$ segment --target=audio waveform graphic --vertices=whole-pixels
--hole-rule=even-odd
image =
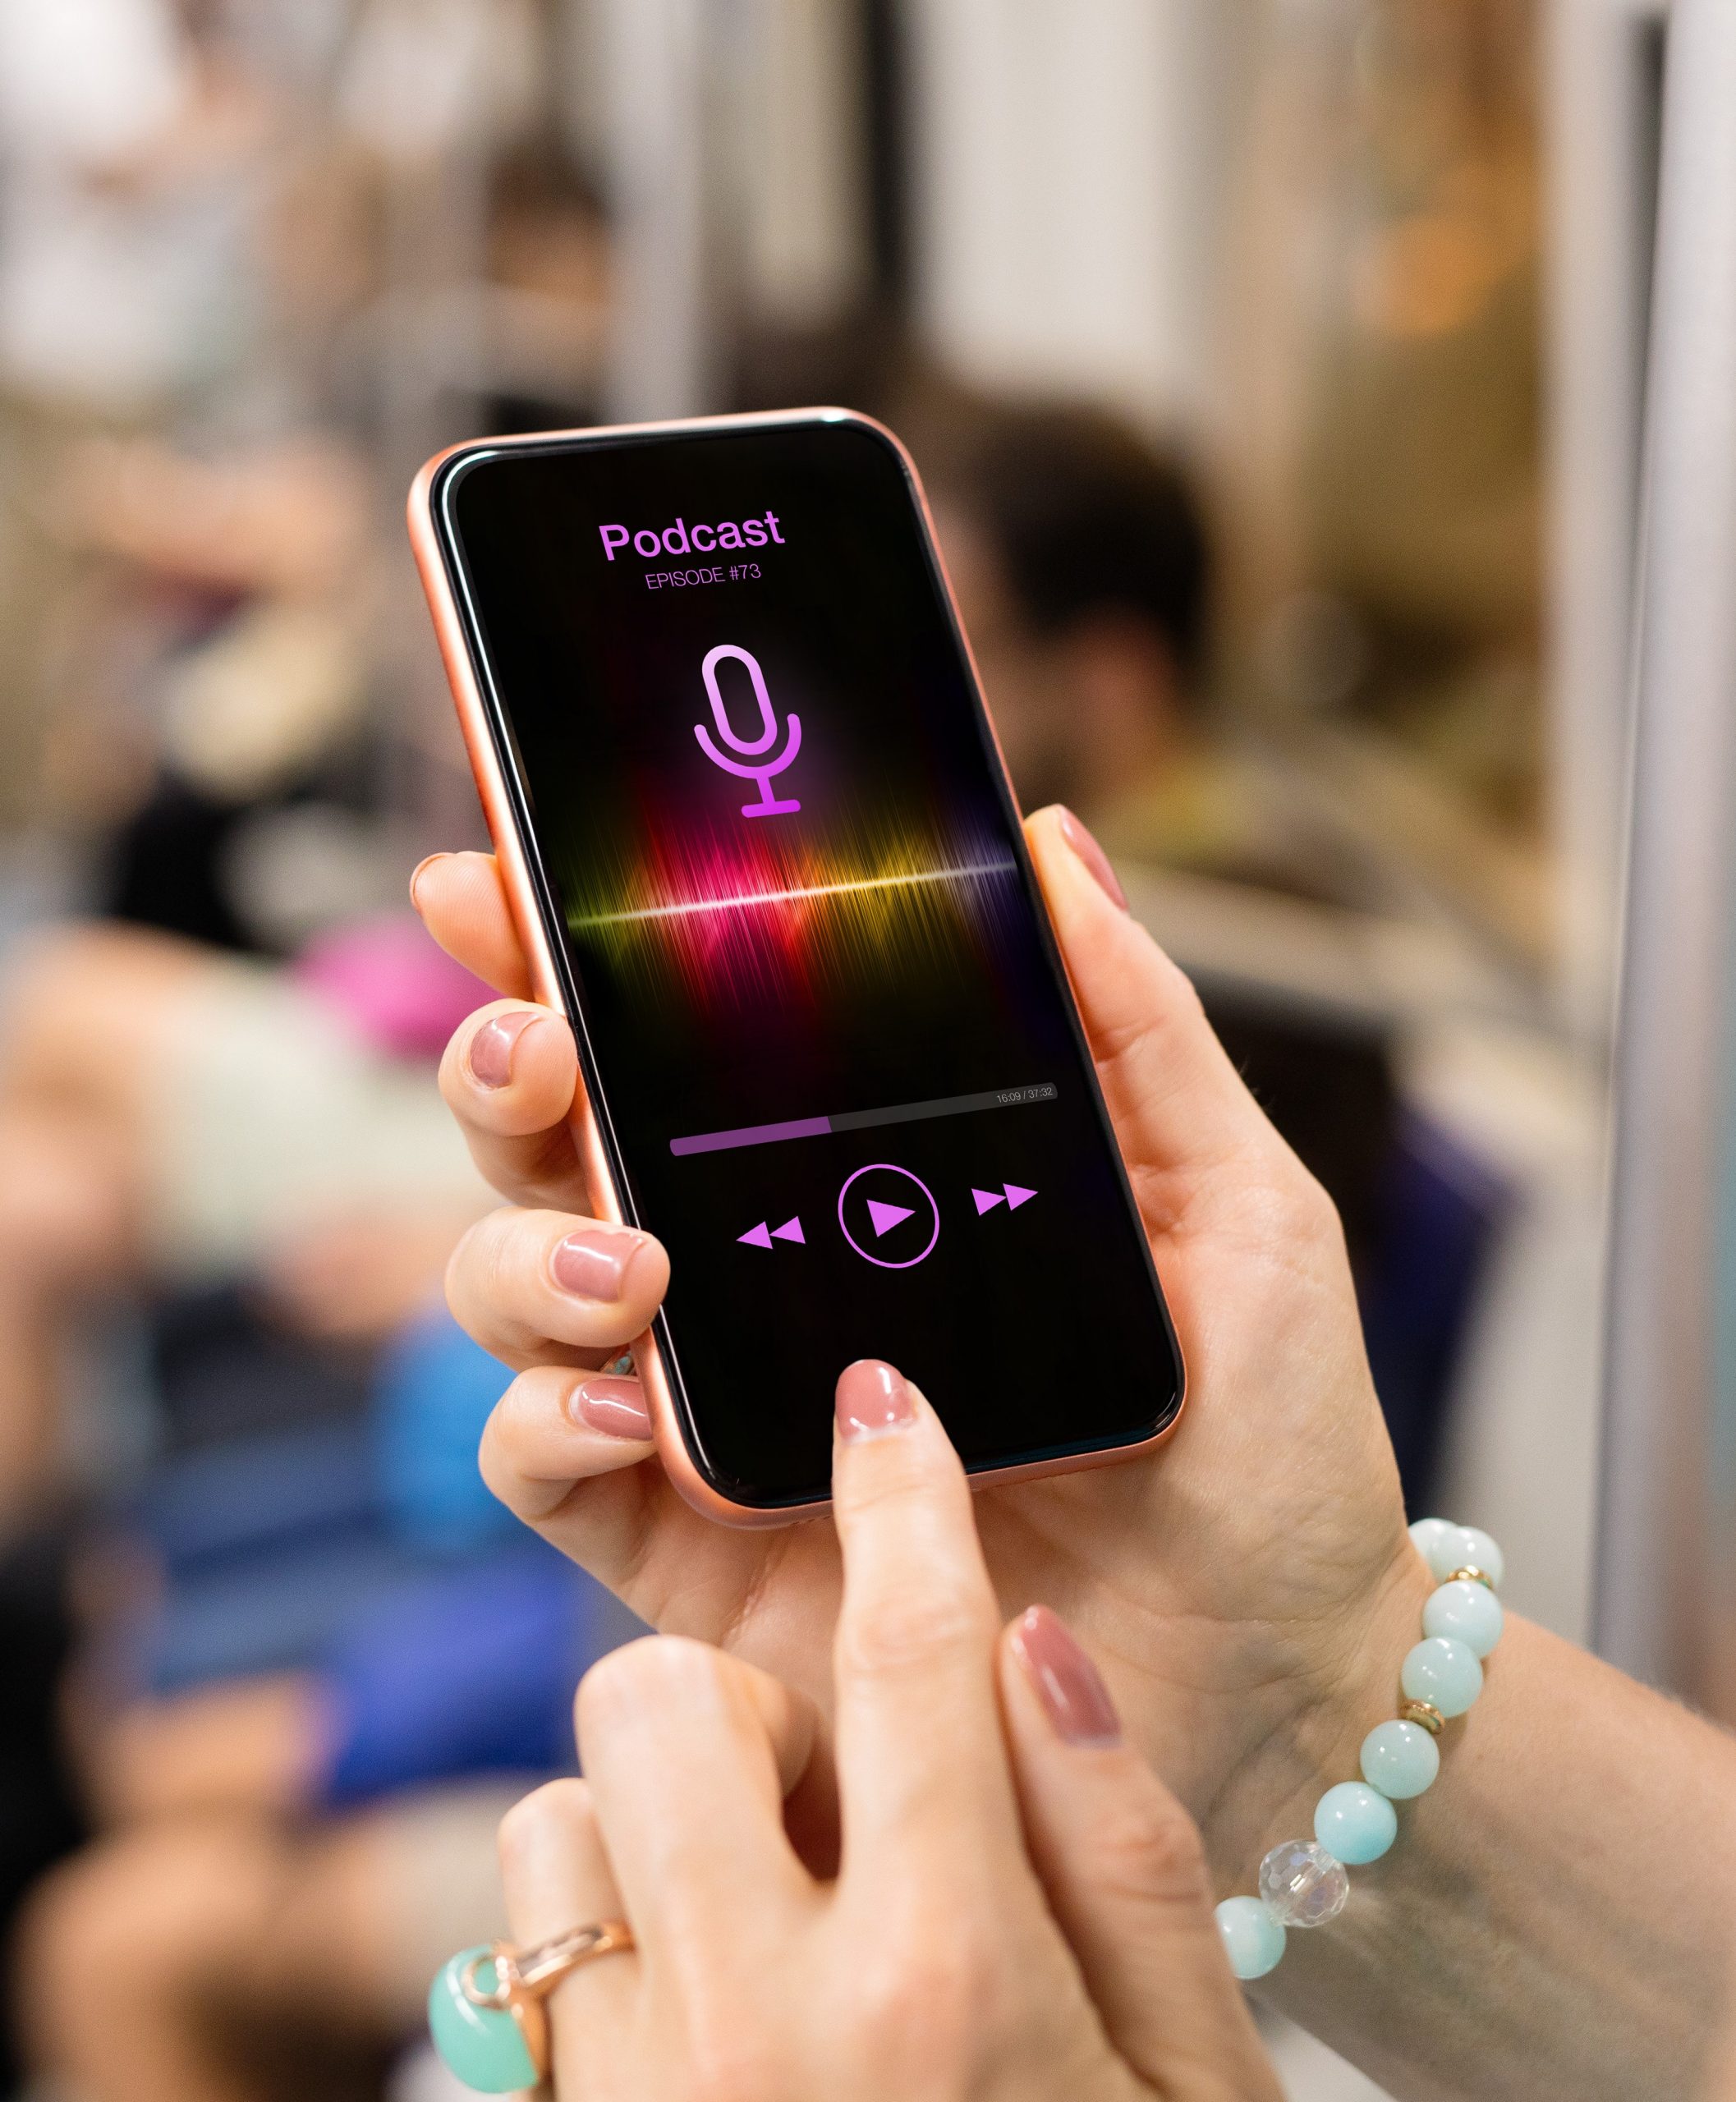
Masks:
[[[660,903],[609,914],[587,916],[575,924],[593,927],[678,918],[712,913],[761,909],[775,906],[933,883],[953,883],[1013,873],[1014,865],[1009,860],[964,867],[948,867],[861,878],[848,878],[783,888]]]
[[[1013,902],[1018,865],[1004,847],[979,841],[939,842],[925,829],[889,826],[875,838],[819,849],[758,834],[745,838],[693,829],[654,837],[629,865],[612,867],[599,883],[594,861],[582,893],[607,901],[568,918],[574,937],[599,947],[623,973],[678,982],[695,1000],[748,1004],[764,998],[817,998],[841,985],[859,991],[895,957],[901,972],[926,965],[940,970],[965,947],[980,950]]]

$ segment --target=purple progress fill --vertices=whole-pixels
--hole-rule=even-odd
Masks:
[[[737,1128],[670,1140],[671,1154],[682,1156],[829,1133],[833,1128],[829,1118],[821,1117]]]

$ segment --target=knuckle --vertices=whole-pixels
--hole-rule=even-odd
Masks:
[[[507,1208],[499,1208],[471,1223],[459,1238],[449,1258],[447,1270],[448,1297],[458,1319],[464,1319],[460,1308],[495,1307],[507,1276],[506,1250],[510,1241],[510,1230],[515,1214]]]
[[[1141,929],[1151,951],[1155,954],[1175,1019],[1191,1026],[1210,1026],[1202,997],[1194,980],[1146,929]]]
[[[514,1381],[491,1412],[482,1433],[477,1455],[478,1469],[485,1486],[495,1498],[516,1512],[522,1494],[522,1473],[514,1451],[515,1420],[520,1412],[522,1379]]]
[[[540,1524],[565,1501],[586,1474],[573,1463],[572,1443],[566,1434],[563,1402],[572,1375],[558,1367],[536,1367],[521,1374],[502,1395],[486,1422],[478,1446],[477,1466],[485,1486],[499,1501],[526,1522]]]
[[[1339,1240],[1342,1238],[1342,1221],[1339,1209],[1322,1183],[1297,1160],[1293,1162],[1289,1200],[1300,1228],[1313,1238]]]
[[[841,1519],[865,1517],[881,1522],[905,1511],[918,1509],[935,1494],[936,1485],[932,1453],[922,1439],[907,1434],[879,1438],[855,1451],[851,1466],[841,1471],[834,1498]]]
[[[1147,935],[1152,950],[1159,960],[1158,974],[1164,981],[1161,1000],[1144,1002],[1118,1020],[1100,1023],[1094,1035],[1093,1051],[1100,1064],[1136,1072],[1149,1067],[1160,1071],[1169,1061],[1169,1047],[1178,1034],[1186,1035],[1210,1026],[1201,996],[1192,979]]]
[[[998,1629],[991,1599],[981,1588],[959,1580],[939,1579],[925,1585],[902,1585],[880,1589],[852,1608],[847,1598],[838,1639],[839,1665],[854,1678],[870,1680],[906,1675],[974,1655],[987,1660]]]
[[[530,1211],[511,1204],[498,1207],[471,1225],[459,1239],[447,1264],[447,1299],[455,1318],[478,1340],[522,1351],[540,1347],[550,1335],[566,1333],[558,1317],[567,1310],[567,1297],[557,1290],[550,1268],[554,1247],[566,1233],[587,1223],[571,1214],[549,1210]]]
[[[525,1865],[534,1862],[544,1848],[551,1824],[558,1822],[572,1824],[590,1820],[595,1814],[588,1785],[581,1780],[566,1777],[544,1784],[521,1798],[504,1813],[497,1828],[497,1852],[503,1870],[509,1879]]]
[[[477,1242],[483,1222],[479,1220],[466,1227],[457,1240],[448,1259],[445,1272],[445,1290],[448,1305],[455,1317],[463,1321],[463,1308],[468,1302],[468,1285],[477,1257]]]
[[[1311,1239],[1336,1234],[1340,1228],[1338,1209],[1324,1186],[1287,1145],[1274,1136],[1272,1161],[1267,1178],[1270,1200],[1282,1223],[1293,1233]]]
[[[767,2040],[734,2012],[715,2019],[696,2019],[690,2009],[687,2024],[688,2072],[682,2091],[682,2102],[769,2102],[783,2091]]]
[[[861,2062],[884,2063],[889,2050],[919,2078],[923,2091],[948,2094],[976,2092],[976,2071],[991,2054],[1003,1999],[1001,1968],[996,1953],[1004,1940],[991,1922],[953,1916],[943,1931],[919,1919],[904,1933],[888,1937],[865,1971],[853,2009]]]
[[[678,1636],[650,1634],[613,1650],[591,1666],[579,1685],[578,1709],[582,1727],[607,1727],[612,1719],[625,1715],[641,1716],[691,1705],[696,1695],[708,1696],[718,1680],[719,1655],[704,1643]]]
[[[1235,1199],[1238,1211],[1251,1238],[1265,1246],[1292,1250],[1310,1259],[1324,1248],[1343,1248],[1343,1229],[1337,1208],[1324,1187],[1276,1136],[1251,1160]]]

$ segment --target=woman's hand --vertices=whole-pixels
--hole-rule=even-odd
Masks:
[[[1411,1644],[1428,1578],[1406,1539],[1396,1471],[1370,1377],[1341,1231],[1330,1202],[1263,1116],[1211,1033],[1190,984],[1105,887],[1094,843],[1064,812],[1031,818],[1026,831],[1190,1370],[1190,1403],[1174,1438],[1160,1452],[1118,1466],[984,1490],[976,1512],[990,1574],[1004,1613],[1040,1601],[1063,1613],[1100,1660],[1130,1733],[1201,1824],[1224,1881],[1245,1881],[1266,1846],[1307,1829],[1321,1783],[1355,1772],[1361,1736],[1389,1707],[1392,1664]],[[700,1519],[664,1478],[636,1383],[588,1371],[645,1326],[667,1275],[663,1252],[651,1239],[582,1222],[586,1196],[566,1122],[578,1083],[574,1049],[565,1024],[525,1003],[529,977],[492,859],[473,854],[438,856],[418,870],[414,896],[436,939],[508,997],[461,1030],[443,1067],[443,1085],[484,1172],[516,1206],[485,1220],[460,1246],[448,1276],[453,1310],[484,1345],[522,1370],[489,1427],[482,1465],[496,1493],[658,1627],[715,1642],[824,1700],[841,1576],[832,1527],[811,1523],[772,1533],[730,1531]],[[585,1244],[564,1274],[557,1251],[571,1236]]]
[[[555,2094],[588,2102],[663,2102],[700,2095],[774,2102],[953,2100],[1277,2102],[1280,2092],[1219,1948],[1200,1839],[1184,1812],[1123,1738],[1100,1678],[1059,1621],[1039,1609],[999,1634],[996,1602],[975,1536],[966,1479],[933,1412],[891,1367],[866,1362],[848,1368],[838,1385],[834,1503],[844,1576],[835,1648],[835,1763],[824,1751],[813,1704],[742,1661],[690,1641],[654,1637],[609,1656],[586,1677],[576,1706],[585,1781],[558,1782],[526,1799],[503,1824],[502,1850],[513,1931],[523,1944],[595,1920],[626,1917],[637,1950],[597,1960],[564,1983],[553,2005]],[[792,1842],[785,1798],[813,1825],[816,1807],[834,1806],[843,1847],[837,1879],[821,1881]]]

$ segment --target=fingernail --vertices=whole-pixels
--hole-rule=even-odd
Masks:
[[[650,1411],[638,1380],[596,1374],[582,1379],[570,1392],[566,1401],[569,1413],[578,1425],[609,1436],[638,1442],[650,1441],[653,1434]]]
[[[854,1362],[840,1375],[836,1394],[836,1416],[840,1436],[846,1443],[859,1443],[907,1428],[916,1420],[913,1393],[900,1372],[883,1361],[865,1360]]]
[[[1130,910],[1126,894],[1100,845],[1076,815],[1064,806],[1059,806],[1060,828],[1070,847],[1111,901],[1124,911]]]
[[[1060,1619],[1049,1609],[1039,1606],[1029,1609],[1017,1622],[1012,1637],[1012,1645],[1056,1733],[1064,1742],[1075,1746],[1102,1747],[1118,1744],[1123,1737],[1120,1723],[1109,1691],[1096,1667]]]
[[[521,1008],[497,1014],[480,1027],[471,1038],[467,1060],[473,1076],[480,1085],[492,1090],[503,1087],[510,1082],[515,1049],[521,1038],[544,1018],[534,1010]]]
[[[423,858],[413,870],[409,880],[409,893],[412,906],[420,911],[418,893],[419,884],[426,870],[436,861],[445,858],[443,853],[437,852]]]
[[[565,1292],[591,1300],[606,1302],[620,1297],[627,1267],[643,1243],[643,1237],[634,1230],[600,1226],[572,1232],[556,1245],[549,1262],[555,1283]]]

